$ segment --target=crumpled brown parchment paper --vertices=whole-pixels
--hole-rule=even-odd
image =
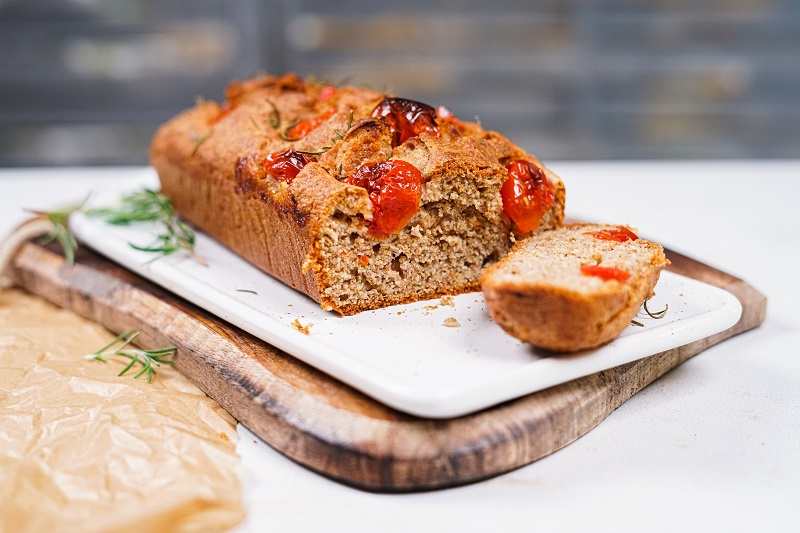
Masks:
[[[110,342],[116,335],[96,324],[17,289],[0,290],[0,533],[46,532],[154,532],[225,531],[243,520],[240,462],[235,452],[236,422],[211,399],[171,367],[162,365],[149,385],[144,376],[134,380],[132,374],[116,376],[126,363],[116,356],[106,364],[84,360],[82,355],[96,351]]]

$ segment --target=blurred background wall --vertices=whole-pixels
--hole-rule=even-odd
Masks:
[[[146,164],[149,140],[158,124],[192,104],[196,96],[219,100],[227,81],[263,72],[295,71],[304,76],[371,85],[435,105],[443,103],[464,119],[478,116],[485,127],[501,131],[543,159],[719,158],[800,157],[800,0],[548,0],[533,2],[518,0],[307,1],[277,0],[0,0],[0,165]]]

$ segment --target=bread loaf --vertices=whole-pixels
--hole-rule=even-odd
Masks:
[[[486,269],[481,280],[489,314],[498,325],[511,335],[539,347],[551,350],[569,352],[598,346],[618,336],[636,314],[645,299],[651,297],[662,269],[669,264],[660,245],[639,238],[631,228],[623,226],[575,224],[548,231],[517,243],[503,260]]]
[[[172,199],[178,214],[260,268],[321,303],[323,308],[347,315],[369,309],[479,289],[482,269],[505,255],[515,239],[562,224],[565,192],[561,180],[538,161],[501,135],[454,117],[449,111],[359,87],[337,87],[303,80],[291,74],[232,83],[226,90],[225,103],[202,102],[163,125],[152,140],[151,160],[160,177],[162,192]]]

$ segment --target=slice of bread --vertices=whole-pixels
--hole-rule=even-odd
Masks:
[[[662,269],[669,264],[660,245],[638,238],[634,230],[628,227],[596,224],[572,224],[519,241],[505,258],[484,271],[481,282],[489,313],[493,320],[509,334],[535,346],[555,351],[572,352],[601,345],[618,336],[629,323],[645,300],[651,296]]]

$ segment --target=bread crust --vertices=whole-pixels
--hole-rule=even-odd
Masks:
[[[617,337],[636,315],[644,300],[651,297],[662,269],[669,264],[660,245],[641,239],[626,242],[602,241],[585,234],[619,226],[583,224],[575,224],[546,232],[516,244],[506,258],[485,270],[481,280],[488,311],[493,320],[510,335],[538,347],[557,352],[573,352],[602,345]],[[583,278],[579,274],[562,276],[558,269],[575,269],[580,266],[597,264],[630,272],[630,278],[624,281]],[[524,265],[537,260],[552,263],[546,271],[530,273],[524,271]],[[570,239],[578,243],[563,244]]]
[[[503,213],[499,190],[506,176],[505,163],[509,157],[521,157],[542,164],[503,137],[469,123],[440,122],[441,135],[425,133],[392,147],[388,120],[369,115],[386,94],[358,87],[340,87],[331,101],[320,103],[320,84],[308,83],[291,74],[232,83],[226,91],[226,103],[202,102],[164,124],[154,136],[150,158],[160,177],[162,192],[170,198],[181,216],[261,269],[321,303],[322,307],[346,315],[379,307],[477,290],[481,268],[505,255],[519,232]],[[386,238],[371,237],[368,230],[374,211],[367,190],[345,182],[361,165],[393,159],[405,160],[421,170],[424,180],[420,209],[403,230]],[[267,155],[289,149],[316,154],[290,183],[267,174],[262,165]],[[543,218],[539,231],[562,223],[565,193],[561,179],[544,169],[554,189],[555,201]],[[286,124],[319,116],[324,109],[331,116],[300,140],[286,140]]]

